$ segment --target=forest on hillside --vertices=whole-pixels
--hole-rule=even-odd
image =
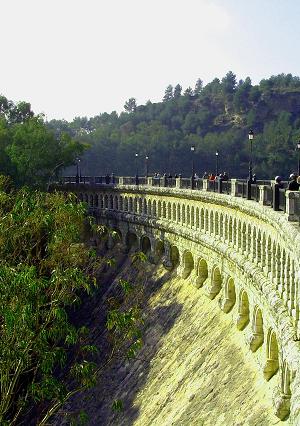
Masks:
[[[185,90],[178,84],[174,87],[170,84],[166,89],[161,102],[157,103],[148,102],[144,105],[137,105],[136,98],[131,98],[124,104],[124,113],[103,113],[91,118],[77,117],[71,122],[60,120],[53,120],[46,124],[58,136],[65,132],[76,140],[86,143],[89,147],[81,158],[82,175],[100,175],[113,172],[117,175],[134,175],[137,166],[141,175],[145,173],[145,156],[149,157],[149,173],[179,173],[190,177],[192,159],[191,146],[195,145],[194,159],[196,172],[201,175],[206,171],[215,171],[215,152],[219,153],[219,170],[228,172],[232,177],[246,177],[248,172],[249,152],[248,132],[252,128],[254,132],[253,151],[254,171],[259,178],[271,178],[279,174],[286,177],[292,171],[297,171],[297,155],[296,147],[300,134],[300,78],[289,74],[282,74],[261,80],[258,85],[252,85],[250,77],[237,81],[235,74],[230,71],[220,80],[216,78],[204,86],[201,79],[197,80],[194,88],[189,87]],[[67,170],[67,174],[74,174],[76,170],[75,166]],[[137,165],[135,159],[135,153],[139,154]]]
[[[189,87],[183,90],[180,84],[167,86],[161,102],[155,103],[148,101],[145,105],[138,105],[136,99],[132,97],[125,103],[123,112],[102,113],[93,117],[76,117],[73,121],[57,120],[45,121],[43,115],[35,115],[28,102],[15,103],[0,95],[0,172],[11,176],[17,185],[37,183],[44,186],[61,173],[67,175],[76,173],[76,162],[80,159],[81,175],[100,175],[113,173],[117,175],[135,175],[137,166],[140,175],[144,175],[148,156],[149,173],[165,173],[191,175],[192,154],[194,156],[195,170],[200,176],[205,172],[215,172],[216,152],[219,153],[219,171],[225,171],[232,177],[247,177],[250,148],[247,134],[251,128],[254,132],[253,149],[253,171],[259,179],[272,178],[276,175],[287,177],[293,171],[297,171],[297,160],[299,153],[296,148],[300,135],[300,78],[289,74],[282,74],[261,80],[258,85],[253,85],[250,78],[238,81],[235,74],[230,71],[220,80],[216,78],[204,86],[201,78],[197,80],[194,88]],[[190,151],[194,144],[195,152]]]

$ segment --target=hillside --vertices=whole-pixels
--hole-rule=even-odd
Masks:
[[[137,169],[140,174],[145,174],[147,155],[150,173],[180,173],[190,177],[192,158],[190,148],[192,144],[196,147],[194,157],[196,170],[201,176],[204,171],[215,171],[215,152],[219,151],[219,170],[226,170],[232,177],[246,177],[248,172],[249,151],[248,132],[251,127],[255,135],[253,146],[254,172],[261,178],[270,178],[280,174],[285,177],[292,171],[297,170],[297,154],[295,147],[300,135],[300,79],[289,74],[274,76],[263,80],[257,85],[252,85],[250,77],[237,82],[235,75],[230,70],[222,80],[215,79],[204,87],[200,79],[196,82],[195,89],[187,88],[184,92],[179,84],[167,87],[162,102],[156,103],[148,101],[146,105],[137,105],[135,98],[130,98],[124,105],[125,111],[120,114],[114,112],[101,114],[92,118],[77,117],[71,123],[61,120],[52,120],[47,125],[58,135],[65,131],[77,139],[88,144],[89,148],[82,157],[80,163],[82,174],[89,175],[99,175],[113,172],[119,175],[134,175]],[[73,166],[66,171],[74,174],[77,169]],[[138,156],[136,163],[135,152]]]

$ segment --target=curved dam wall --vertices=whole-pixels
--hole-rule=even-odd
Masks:
[[[162,188],[119,185],[114,187],[79,185],[75,187],[70,185],[72,191],[77,192],[78,198],[89,203],[90,210],[100,221],[117,230],[123,243],[129,247],[144,251],[154,263],[161,260],[167,269],[177,268],[177,274],[200,290],[210,299],[216,301],[220,309],[231,317],[240,333],[241,344],[246,345],[257,366],[257,370],[270,388],[275,415],[282,420],[287,419],[290,424],[300,424],[300,382],[299,277],[300,232],[298,224],[290,222],[284,212],[276,212],[261,204],[227,195],[172,188]]]

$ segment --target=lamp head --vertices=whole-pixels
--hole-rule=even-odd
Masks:
[[[248,136],[249,140],[253,140],[254,138],[254,133],[252,129],[251,128],[248,134]]]

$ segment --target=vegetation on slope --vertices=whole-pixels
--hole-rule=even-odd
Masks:
[[[85,154],[81,162],[82,173],[86,175],[99,175],[113,172],[120,175],[132,175],[136,173],[135,152],[139,153],[138,167],[141,174],[145,174],[145,156],[149,155],[149,168],[151,172],[181,173],[188,176],[191,172],[191,159],[190,145],[196,145],[195,159],[196,171],[202,175],[204,171],[215,171],[215,151],[220,153],[220,168],[235,177],[247,176],[249,156],[248,132],[251,127],[255,132],[254,147],[254,172],[261,178],[273,177],[278,174],[286,175],[297,168],[297,154],[294,148],[299,137],[300,117],[300,79],[289,74],[283,74],[264,79],[257,85],[252,85],[250,78],[238,81],[232,72],[228,72],[222,80],[215,79],[204,87],[201,80],[196,81],[195,89],[187,88],[184,93],[180,85],[167,87],[162,102],[158,103],[147,102],[147,104],[138,106],[134,98],[130,98],[125,104],[125,111],[118,115],[115,111],[109,114],[105,113],[91,118],[77,117],[70,123],[63,120],[52,120],[47,124],[58,136],[65,131],[74,138],[88,143],[91,147]],[[69,172],[75,174],[74,166]]]
[[[109,332],[109,350],[106,357],[100,365],[96,361],[97,352],[108,343],[101,340],[92,345],[87,343],[88,330],[84,325],[77,328],[69,316],[80,303],[85,294],[90,295],[96,290],[96,277],[99,277],[99,268],[104,261],[96,255],[95,249],[83,244],[83,232],[86,227],[86,206],[82,203],[76,203],[74,196],[70,195],[66,198],[59,194],[50,194],[24,189],[14,191],[7,179],[2,177],[0,192],[0,377],[1,381],[0,400],[0,425],[20,425],[27,418],[37,418],[35,424],[44,425],[63,403],[75,393],[92,386],[107,363],[116,355],[122,353],[131,358],[141,345],[139,329],[140,315],[138,307],[133,304],[127,305],[125,295],[118,304],[111,299],[112,305],[103,328]],[[121,286],[130,299],[130,284],[122,281]],[[97,231],[103,229],[93,225]]]

